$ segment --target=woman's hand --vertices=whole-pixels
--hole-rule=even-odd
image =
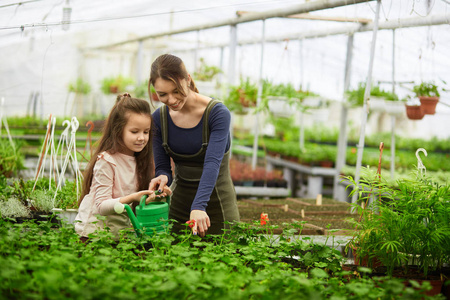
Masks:
[[[168,177],[165,175],[161,175],[157,177],[152,179],[149,185],[149,190],[153,191],[157,190],[161,192],[160,193],[166,192],[165,188],[167,185],[168,181]]]
[[[199,210],[192,210],[190,214],[190,220],[195,220],[194,225],[192,228],[192,231],[194,235],[199,234],[199,236],[204,237],[209,227],[211,226],[209,217],[205,211]]]
[[[161,193],[155,196],[158,198],[163,198],[167,196],[171,196],[172,195],[172,191],[169,186],[164,186],[162,193]]]

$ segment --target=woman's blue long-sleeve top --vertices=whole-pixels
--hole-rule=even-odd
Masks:
[[[218,103],[212,109],[210,113],[209,120],[210,138],[206,152],[203,170],[198,189],[190,210],[200,210],[205,211],[213,189],[216,183],[221,163],[224,155],[230,149],[230,130],[231,114],[227,107],[222,103]],[[182,128],[175,125],[172,120],[167,109],[168,135],[168,144],[172,151],[178,154],[195,154],[201,149],[202,143],[202,138],[203,116],[200,122],[194,128]],[[160,107],[153,114],[154,123],[156,128],[153,139],[153,146],[155,165],[155,176],[166,175],[169,179],[168,185],[172,184],[172,172],[169,155],[167,154],[162,146]]]

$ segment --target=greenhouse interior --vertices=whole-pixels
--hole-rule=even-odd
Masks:
[[[173,1],[4,0],[0,4],[0,53],[3,58],[0,67],[0,257],[1,299],[155,299],[339,299],[450,299],[450,0],[333,0]]]

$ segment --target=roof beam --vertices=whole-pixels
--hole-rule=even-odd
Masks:
[[[176,30],[173,30],[144,36],[137,38],[93,48],[96,49],[101,49],[123,45],[129,43],[136,42],[159,37],[184,33],[220,27],[225,26],[229,26],[272,18],[280,18],[292,15],[332,8],[351,5],[361,3],[366,3],[373,0],[320,0],[312,2],[308,2],[285,8],[276,9],[268,11],[250,13],[239,17],[219,21],[201,25],[197,25]]]
[[[357,32],[367,32],[373,30],[373,22],[366,25],[360,24],[347,24],[340,26],[334,26],[336,27],[298,33],[294,33],[283,35],[278,35],[266,38],[265,43],[275,43],[287,40],[296,40],[318,38],[343,34],[353,34]],[[450,24],[450,14],[445,14],[441,15],[435,15],[424,17],[415,17],[391,20],[379,23],[378,30],[400,29],[405,28],[442,25]],[[255,44],[260,44],[262,40],[258,39],[243,40],[237,43],[240,46]],[[201,48],[222,47],[227,47],[229,43],[222,43],[214,45],[208,45]],[[192,51],[192,48],[186,48],[185,51]]]
[[[372,22],[372,20],[371,19],[363,18],[352,18],[342,17],[328,16],[324,16],[312,15],[308,13],[305,13],[301,14],[297,14],[286,16],[286,18],[299,19],[316,20],[327,21],[346,22],[361,23],[366,24]],[[242,11],[237,11],[237,16],[242,16],[249,13],[253,13],[254,12]]]
[[[280,42],[286,40],[295,40],[317,38],[342,34],[352,34],[358,32],[363,32],[372,31],[374,25],[372,22],[365,25],[361,24],[347,24],[340,26],[334,26],[336,27],[305,32],[288,34],[280,36],[280,35],[266,38],[266,42]],[[398,29],[414,27],[431,26],[450,24],[450,14],[444,14],[440,15],[432,15],[424,17],[415,17],[385,21],[379,23],[378,30]],[[261,43],[259,39],[253,39],[252,40],[242,41],[238,45],[255,44]],[[217,47],[228,45],[226,43]]]

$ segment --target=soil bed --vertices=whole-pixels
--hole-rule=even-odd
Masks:
[[[281,199],[242,199],[238,201],[239,210],[242,222],[251,223],[259,221],[261,213],[267,213],[269,217],[271,225],[278,225],[280,229],[287,227],[286,223],[292,223],[294,220],[299,221],[306,221],[304,229],[319,229],[316,234],[324,234],[326,229],[337,229],[350,230],[354,229],[352,225],[345,220],[351,218],[358,219],[359,215],[350,213],[350,204],[341,202],[330,199],[324,198],[321,206],[315,205],[316,199],[283,198]],[[302,209],[304,212],[304,217],[302,217]]]

